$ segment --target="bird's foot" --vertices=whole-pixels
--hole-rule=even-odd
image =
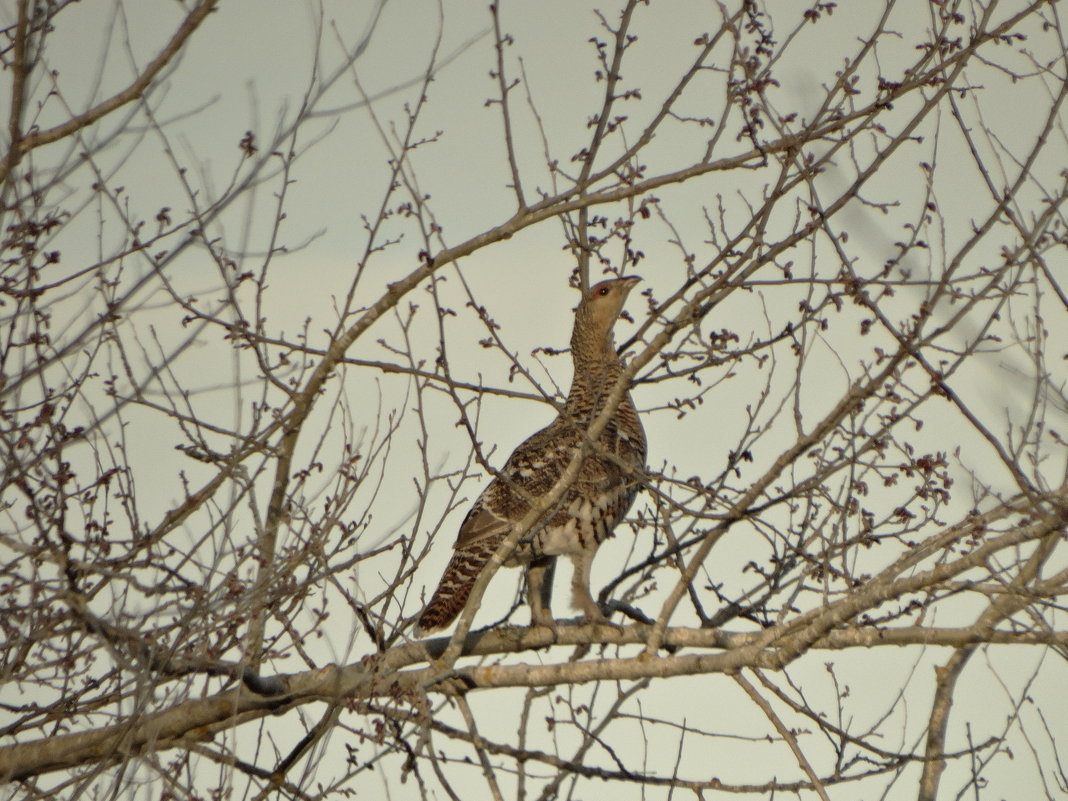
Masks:
[[[622,624],[615,623],[605,616],[598,606],[595,603],[592,608],[588,608],[584,609],[583,622],[587,624],[609,626],[615,629],[622,635],[624,628]]]
[[[554,642],[558,639],[558,632],[556,620],[548,609],[543,608],[541,609],[531,609],[531,619],[530,628],[546,627],[552,632],[552,638]]]

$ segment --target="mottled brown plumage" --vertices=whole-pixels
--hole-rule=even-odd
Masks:
[[[429,604],[419,618],[418,629],[420,635],[445,627],[461,613],[479,573],[515,525],[530,510],[528,500],[548,494],[582,446],[585,431],[602,410],[622,370],[611,333],[628,294],[639,278],[626,277],[599,282],[583,297],[577,310],[571,342],[574,374],[571,390],[558,418],[517,447],[500,472],[477,499],[460,528],[453,555]],[[635,497],[645,463],[646,445],[643,429],[633,402],[627,392],[598,439],[598,448],[585,456],[576,479],[556,505],[518,543],[507,564],[528,566],[528,594],[533,624],[554,625],[549,605],[552,565],[557,555],[568,555],[574,563],[573,600],[589,622],[605,620],[589,590],[590,569],[595,551],[623,518]]]

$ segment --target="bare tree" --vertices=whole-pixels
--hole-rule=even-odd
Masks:
[[[268,18],[294,47],[270,50],[300,82],[289,103],[248,90],[253,122],[242,129],[211,76],[252,79],[259,7],[209,0],[113,6],[98,42],[101,4],[17,0],[3,11],[5,150],[0,176],[0,357],[2,720],[0,778],[11,797],[330,798],[387,791],[390,797],[582,798],[595,794],[840,798],[1064,797],[1068,784],[1063,684],[1068,677],[1066,433],[1068,62],[1059,5],[1045,0],[891,0],[850,6],[743,0],[691,8],[632,0],[547,21],[540,3],[439,9],[413,26],[384,1],[369,10],[311,8],[312,46]],[[468,505],[513,446],[554,414],[568,381],[565,346],[576,287],[634,272],[645,277],[617,331],[627,363],[613,402],[630,387],[649,435],[649,469],[635,507],[596,561],[597,601],[617,625],[530,626],[515,572],[486,572],[452,635],[420,640],[412,632]],[[372,60],[404,46],[403,66],[384,74]],[[495,562],[538,522],[533,513],[512,533]],[[545,507],[566,492],[573,470],[556,484]]]

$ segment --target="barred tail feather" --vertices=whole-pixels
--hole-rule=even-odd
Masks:
[[[422,613],[417,623],[415,634],[419,637],[446,627],[455,620],[464,608],[479,574],[499,544],[499,538],[492,538],[493,542],[481,542],[472,547],[456,550],[451,559],[432,598]]]

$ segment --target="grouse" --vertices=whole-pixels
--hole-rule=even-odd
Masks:
[[[529,501],[549,493],[583,445],[586,430],[602,411],[623,367],[614,346],[613,329],[628,295],[640,278],[627,276],[600,282],[583,295],[576,312],[571,342],[574,373],[570,392],[557,419],[518,446],[499,473],[477,499],[459,529],[453,555],[430,602],[419,617],[417,632],[422,635],[447,626],[462,612],[477,577],[509,532],[529,512]],[[589,583],[594,553],[626,514],[637,492],[645,464],[647,439],[629,392],[624,394],[607,425],[584,456],[576,479],[552,508],[520,539],[505,565],[527,565],[527,586],[532,625],[555,626],[550,607],[552,569],[557,555],[569,555],[574,565],[572,584],[573,602],[588,622],[606,622],[590,592]]]

